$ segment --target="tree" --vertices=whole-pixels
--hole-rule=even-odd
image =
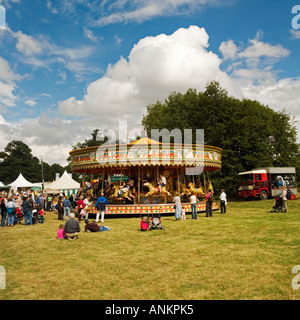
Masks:
[[[4,150],[0,152],[0,181],[6,184],[13,182],[21,172],[24,178],[33,183],[38,182],[42,182],[42,165],[40,160],[36,157],[32,155],[32,150],[26,144],[21,141],[13,141],[8,143]],[[44,181],[53,181],[55,178],[55,173],[58,172],[61,174],[64,172],[64,168],[61,165],[57,164],[50,165],[43,161],[43,165]]]
[[[293,121],[285,110],[278,112],[256,101],[245,99],[241,100],[229,96],[226,90],[222,89],[218,82],[209,82],[205,91],[197,93],[196,89],[190,89],[184,94],[172,92],[164,103],[159,102],[147,106],[147,112],[143,118],[142,123],[149,137],[152,129],[161,129],[165,128],[170,131],[178,127],[182,132],[186,128],[191,128],[195,134],[196,129],[204,129],[204,141],[206,145],[214,145],[223,149],[222,158],[222,170],[213,174],[215,190],[224,187],[230,195],[237,195],[237,174],[240,172],[266,166],[295,166],[299,168],[299,145],[296,141],[297,132]]]

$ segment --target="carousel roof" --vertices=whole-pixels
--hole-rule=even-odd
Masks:
[[[219,170],[221,167],[221,155],[223,150],[217,147],[211,146],[198,145],[168,144],[163,144],[155,140],[146,137],[130,143],[121,145],[105,145],[86,148],[73,150],[70,152],[71,160],[71,170],[75,172],[101,172],[101,169],[108,168],[123,168],[135,166],[157,166],[161,165],[168,166],[173,166],[192,167],[201,166],[209,170]]]

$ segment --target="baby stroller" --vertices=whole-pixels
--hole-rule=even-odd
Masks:
[[[37,209],[33,209],[32,212],[32,224],[35,224],[39,222],[38,213]]]
[[[277,197],[275,200],[275,204],[272,209],[271,212],[283,212],[282,207],[282,199],[281,197]]]
[[[23,215],[20,209],[21,208],[16,208],[15,223],[19,223],[20,225],[21,221],[22,219],[23,221]]]
[[[161,223],[161,221],[160,216],[155,216],[157,215],[153,216],[151,219],[151,223],[152,221],[150,228],[149,226],[149,230],[153,230],[158,229],[164,230],[164,226]]]

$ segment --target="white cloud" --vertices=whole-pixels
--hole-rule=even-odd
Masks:
[[[187,29],[180,29],[169,36],[162,34],[155,37],[147,37],[139,41],[130,52],[128,59],[122,58],[115,64],[108,67],[105,75],[88,86],[86,94],[82,100],[77,100],[73,97],[59,102],[59,110],[62,114],[70,116],[74,115],[85,118],[90,123],[96,123],[100,126],[111,126],[121,118],[129,121],[131,125],[139,123],[147,105],[155,102],[159,99],[164,99],[173,91],[185,91],[190,88],[204,89],[209,80],[218,80],[224,88],[236,93],[235,89],[226,73],[221,71],[219,67],[221,60],[217,55],[207,50],[209,37],[204,29],[194,26]]]
[[[236,58],[236,57],[238,50],[237,46],[235,45],[234,41],[230,40],[229,41],[223,42],[221,44],[219,48],[219,49],[223,56],[225,60],[229,59],[233,59]]]
[[[93,31],[85,27],[83,29],[85,37],[92,41],[93,42],[97,42],[98,38],[94,35]]]
[[[0,57],[0,99],[3,111],[4,109],[5,111],[5,107],[11,107],[15,106],[15,102],[18,98],[13,93],[16,87],[14,80],[20,80],[21,76],[17,74],[14,73],[11,69],[9,64],[4,58]]]
[[[288,56],[290,52],[286,49],[281,46],[282,45],[277,45],[275,46],[270,44],[264,43],[256,39],[255,39],[248,41],[252,44],[243,51],[239,53],[239,56],[243,58],[258,58],[263,56],[267,57],[282,58]]]
[[[100,26],[117,23],[121,23],[136,22],[140,23],[158,16],[170,16],[193,13],[196,10],[207,4],[211,5],[220,4],[221,2],[217,0],[166,0],[162,1],[154,0],[119,0],[115,1],[103,1],[101,4],[101,17],[93,24]]]
[[[27,56],[36,55],[36,54],[40,54],[43,52],[43,48],[41,44],[35,39],[31,36],[25,34],[20,31],[13,33],[13,34],[17,41],[16,47],[18,51],[22,53]]]
[[[9,64],[5,59],[0,56],[0,80],[8,81],[15,80],[20,80],[20,75],[15,74],[11,69]]]
[[[26,104],[32,107],[36,105],[38,103],[36,101],[32,100],[28,100],[24,102],[26,103],[24,104]]]
[[[292,36],[292,39],[300,39],[300,30],[297,30],[291,29],[290,32]]]

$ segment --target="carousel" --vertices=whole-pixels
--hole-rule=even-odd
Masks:
[[[173,197],[180,194],[182,206],[188,214],[192,211],[188,198],[192,193],[196,195],[199,201],[197,205],[197,212],[203,212],[207,209],[204,198],[209,189],[213,189],[210,176],[210,172],[221,169],[221,159],[222,149],[212,146],[189,145],[189,149],[180,144],[171,144],[165,145],[157,141],[148,138],[144,138],[128,144],[106,145],[77,149],[70,152],[71,164],[71,171],[79,173],[83,175],[82,192],[95,200],[102,192],[108,200],[107,214],[119,214],[123,215],[138,214],[161,214],[174,213]],[[89,188],[85,188],[86,177],[89,176],[88,182]],[[220,209],[214,201],[213,210]],[[97,213],[92,207],[89,213]],[[196,170],[197,165],[201,170]]]

